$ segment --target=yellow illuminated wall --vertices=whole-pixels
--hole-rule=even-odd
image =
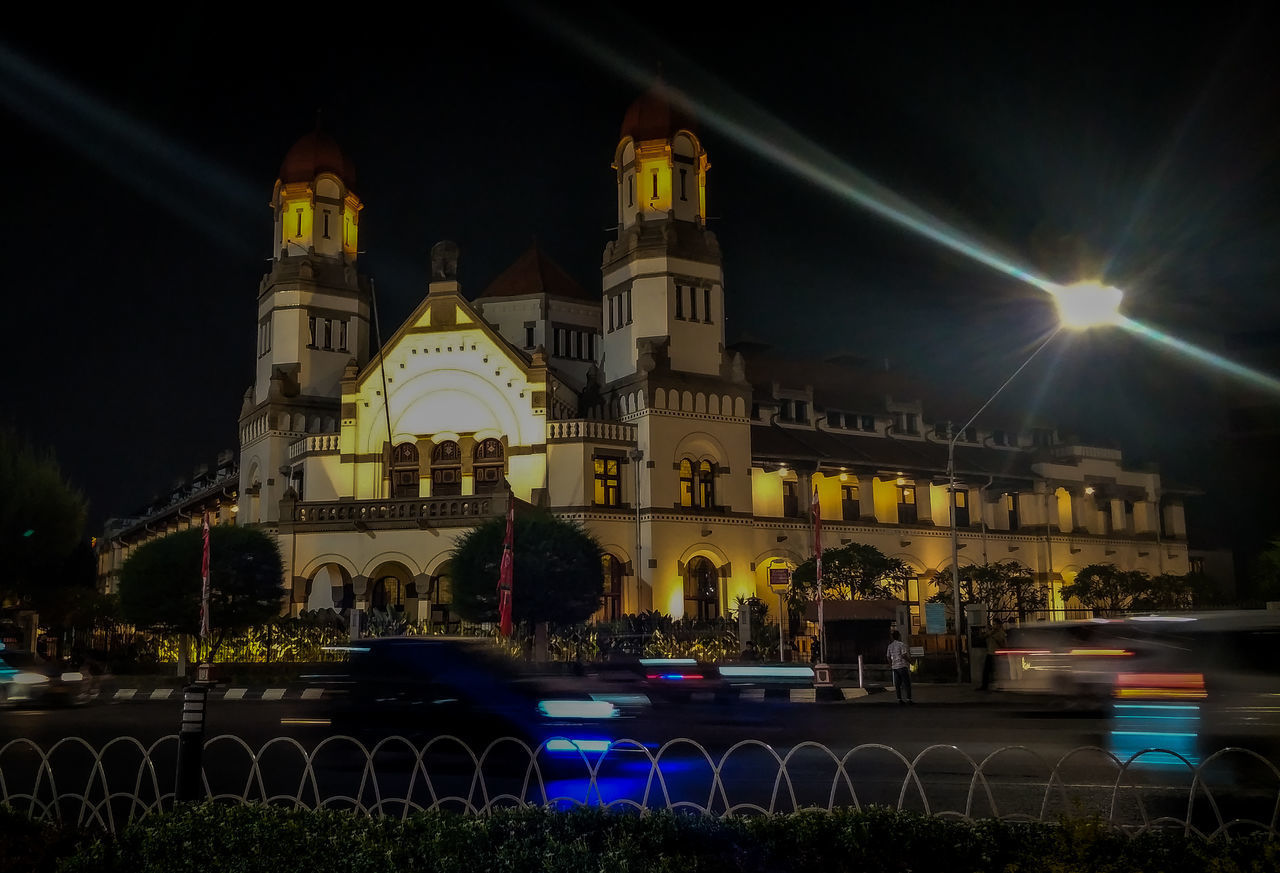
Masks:
[[[1074,528],[1074,520],[1072,500],[1071,494],[1064,488],[1059,487],[1056,491],[1058,510],[1058,525],[1060,530],[1070,533]]]

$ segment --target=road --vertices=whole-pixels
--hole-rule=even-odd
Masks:
[[[301,799],[305,804],[378,805],[394,813],[403,797],[417,804],[479,807],[504,796],[535,802],[561,797],[583,802],[623,800],[652,807],[681,803],[712,810],[754,807],[773,810],[876,802],[936,812],[1039,816],[1090,811],[1132,824],[1164,814],[1185,817],[1191,776],[1184,767],[1143,767],[1128,771],[1117,790],[1117,766],[1100,752],[1067,753],[1082,747],[1107,747],[1113,725],[1104,714],[1044,711],[1000,695],[964,702],[929,702],[927,689],[915,706],[896,706],[886,696],[830,705],[753,702],[660,704],[639,717],[609,721],[612,739],[638,739],[646,750],[620,748],[605,755],[540,755],[532,768],[529,753],[510,744],[494,747],[479,764],[452,741],[417,746],[370,732],[355,740],[334,739],[325,704],[315,701],[214,701],[209,705],[205,775],[213,795]],[[105,703],[78,710],[0,710],[0,770],[7,793],[40,792],[102,797],[109,793],[138,797],[145,804],[172,790],[176,742],[160,738],[177,733],[182,702]],[[1266,769],[1236,764],[1207,771],[1218,814],[1202,795],[1192,819],[1212,831],[1221,817],[1269,817],[1277,788]],[[41,754],[16,738],[25,738],[51,753],[51,766],[40,775]],[[97,750],[108,746],[97,769],[92,754],[75,737]],[[158,742],[150,756],[142,750]]]

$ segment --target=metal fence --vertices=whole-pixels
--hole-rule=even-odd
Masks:
[[[723,817],[878,804],[952,818],[1054,821],[1065,815],[1096,817],[1133,834],[1164,827],[1211,838],[1259,829],[1275,836],[1280,812],[1280,770],[1263,756],[1244,749],[1226,748],[1196,763],[1168,750],[1143,750],[1125,761],[1098,747],[1077,747],[1052,761],[1024,745],[1000,747],[978,757],[952,745],[931,745],[910,755],[881,743],[839,749],[808,741],[782,750],[751,739],[716,752],[691,739],[675,739],[656,747],[629,740],[614,741],[602,749],[552,740],[535,747],[507,737],[478,750],[457,737],[438,737],[420,744],[399,735],[368,744],[350,736],[329,737],[308,748],[293,738],[275,738],[256,748],[232,734],[205,739],[202,784],[204,798],[233,803],[268,803],[298,809],[341,808],[372,817],[404,817],[416,811],[445,808],[478,815],[502,807],[596,805],[636,814],[663,808]],[[168,736],[148,745],[132,738],[117,738],[98,748],[79,738],[63,739],[46,749],[27,739],[13,740],[0,747],[0,802],[42,820],[55,820],[114,832],[131,822],[173,806],[178,737]]]

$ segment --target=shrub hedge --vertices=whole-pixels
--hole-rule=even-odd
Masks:
[[[523,871],[599,871],[611,873],[694,873],[701,871],[803,873],[941,871],[961,873],[1193,873],[1257,873],[1280,870],[1280,841],[1259,833],[1209,841],[1166,831],[1128,837],[1099,822],[1075,820],[1054,825],[986,820],[970,823],[881,808],[724,819],[664,812],[641,816],[589,808],[565,812],[536,809],[508,810],[481,817],[439,812],[416,814],[404,821],[374,820],[340,811],[299,812],[273,807],[204,803],[147,818],[111,838],[31,822],[14,812],[0,812],[0,871],[63,871],[67,873],[222,873],[355,873]]]

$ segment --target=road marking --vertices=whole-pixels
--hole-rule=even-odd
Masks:
[[[166,700],[173,694],[173,689],[169,688],[159,688],[153,690],[149,699],[154,700]]]
[[[283,725],[327,725],[331,724],[330,719],[318,718],[283,718],[279,721]]]
[[[280,688],[269,688],[263,691],[261,699],[264,700],[280,700],[283,698],[286,689]]]
[[[128,700],[133,698],[137,692],[137,689],[129,688],[117,689],[113,699],[122,700]]]
[[[816,703],[816,689],[812,688],[793,688],[789,690],[789,698],[791,702],[802,703]]]
[[[303,690],[302,695],[302,700],[312,700],[321,699],[323,695],[323,688],[308,688]]]
[[[765,689],[761,688],[752,688],[750,689],[745,689],[741,691],[740,698],[745,701],[763,701],[765,698]]]
[[[244,698],[247,691],[247,688],[228,688],[223,697],[224,700],[240,700]]]

